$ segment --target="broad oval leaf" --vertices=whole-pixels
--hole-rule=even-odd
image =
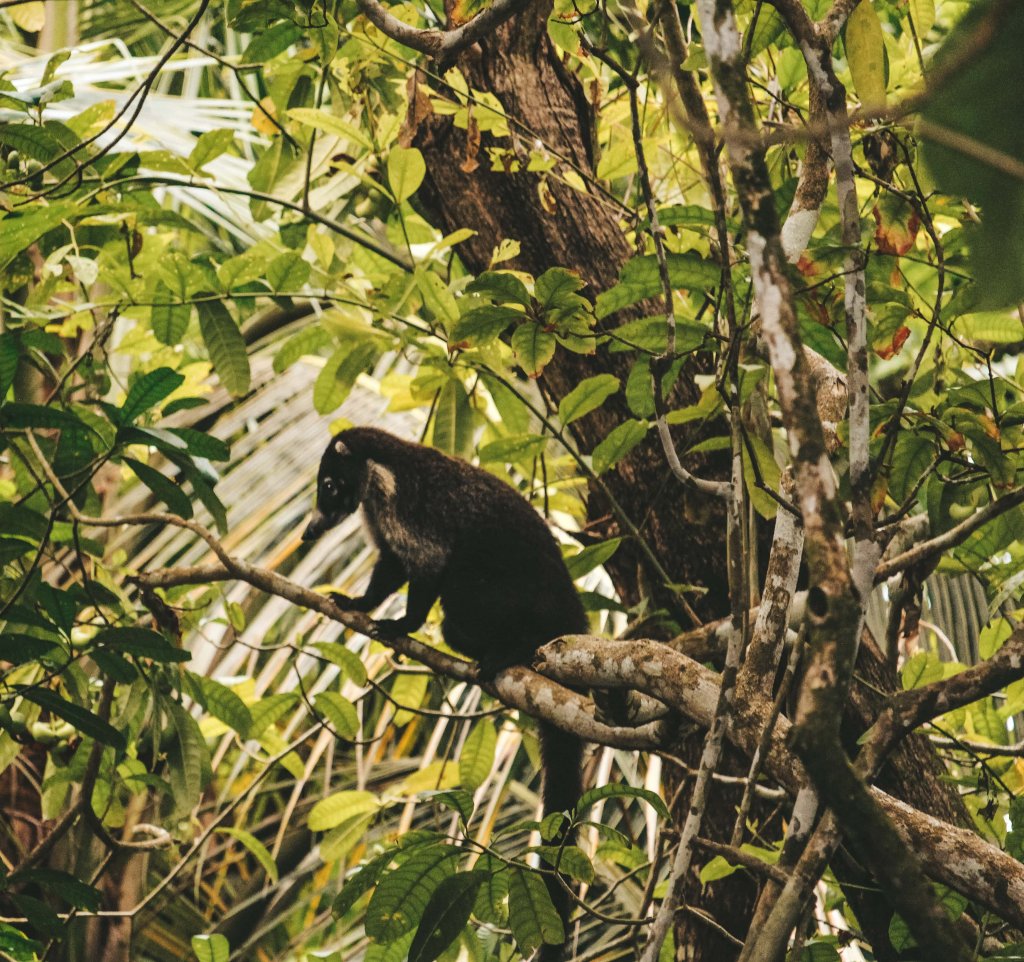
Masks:
[[[215,933],[214,934],[193,936],[191,940],[191,946],[198,962],[228,962],[230,954],[230,945],[227,938],[223,934]]]
[[[453,943],[469,920],[475,903],[477,894],[489,873],[478,871],[471,871],[454,875],[442,880],[431,896],[424,910],[409,951],[408,962],[432,962]]]
[[[191,312],[191,304],[180,301],[176,301],[171,291],[163,281],[159,280],[154,289],[152,305],[150,311],[151,325],[155,336],[161,343],[172,346],[180,343],[187,330]]]
[[[601,406],[607,398],[619,390],[620,382],[616,376],[609,374],[599,374],[581,381],[559,404],[559,417],[564,425],[571,423]]]
[[[844,38],[846,52],[856,92],[865,106],[880,106],[886,103],[886,73],[884,36],[878,16],[871,0],[860,0],[847,21]]]
[[[401,204],[418,189],[425,175],[426,167],[422,154],[417,148],[392,147],[389,154],[387,164],[389,186],[396,202]]]
[[[593,450],[592,465],[595,474],[600,475],[624,458],[645,438],[650,426],[646,421],[630,419],[614,428],[604,440]]]
[[[535,379],[539,377],[544,368],[554,355],[557,342],[554,333],[546,330],[538,323],[528,322],[520,325],[512,335],[511,345],[520,366],[528,376]]]
[[[515,867],[509,874],[509,923],[517,943],[525,956],[543,944],[560,945],[566,940],[563,924],[552,902],[544,881],[538,873]]]
[[[408,860],[387,874],[377,887],[366,912],[365,929],[370,937],[380,942],[391,942],[413,929],[420,920],[431,896],[443,879],[451,875],[457,862],[458,852],[448,845],[435,845],[415,852]]]
[[[308,826],[312,831],[324,831],[334,828],[348,819],[358,815],[379,811],[381,804],[376,795],[368,791],[350,790],[333,794],[317,802],[309,813]]]
[[[327,691],[319,693],[314,697],[314,704],[317,710],[326,717],[337,734],[344,739],[355,739],[358,735],[360,726],[357,712],[353,703],[339,693]]]

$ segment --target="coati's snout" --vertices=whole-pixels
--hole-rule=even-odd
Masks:
[[[302,542],[308,542],[317,540],[331,525],[325,515],[320,510],[315,509],[311,518],[301,536]]]

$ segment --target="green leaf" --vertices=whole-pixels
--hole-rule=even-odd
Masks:
[[[0,424],[7,428],[36,429],[35,428],[68,430],[78,432],[85,431],[89,427],[74,414],[67,410],[39,405],[16,402],[11,402],[0,406]]]
[[[319,692],[314,699],[314,704],[318,712],[325,716],[336,732],[341,738],[351,740],[358,737],[360,725],[358,716],[354,704],[338,692]]]
[[[717,880],[728,877],[737,871],[737,866],[732,865],[722,856],[715,856],[704,865],[700,871],[699,875],[699,879],[702,885],[706,885]]]
[[[299,291],[309,278],[311,270],[310,264],[305,261],[297,252],[287,252],[280,255],[270,262],[266,269],[266,279],[272,290],[276,292],[281,291],[292,292]]]
[[[391,697],[395,703],[397,709],[393,723],[397,726],[406,725],[414,716],[416,711],[422,704],[427,691],[429,680],[427,675],[419,672],[405,672],[397,674],[391,687]]]
[[[571,308],[578,305],[580,299],[575,294],[586,285],[577,273],[566,268],[556,267],[547,270],[535,280],[535,296],[543,311],[565,307]]]
[[[613,429],[609,434],[594,450],[592,456],[592,466],[595,474],[600,475],[624,458],[645,438],[650,426],[648,422],[631,419]]]
[[[120,410],[121,424],[132,424],[140,415],[156,405],[184,383],[184,376],[168,367],[160,367],[143,375],[135,380],[128,392]]]
[[[458,812],[463,822],[468,825],[474,809],[473,792],[463,789],[452,789],[452,790],[440,792],[432,797],[434,802]]]
[[[158,281],[154,290],[152,306],[150,310],[151,325],[155,336],[161,343],[172,346],[180,343],[186,332],[191,314],[191,304],[174,301],[172,292],[162,281]]]
[[[120,751],[124,750],[126,746],[124,735],[91,711],[63,698],[51,689],[38,687],[21,686],[16,689],[20,695],[73,725],[82,735],[95,739]]]
[[[244,340],[238,326],[227,307],[219,300],[198,302],[200,329],[214,367],[222,383],[229,392],[237,396],[243,395],[248,392],[251,378],[249,361]]]
[[[15,379],[20,357],[20,348],[16,335],[9,333],[0,333],[0,402],[6,396]]]
[[[176,764],[171,765],[170,780],[176,803],[180,811],[190,811],[198,804],[202,791],[204,768],[208,768],[208,750],[204,739],[194,718],[176,702],[165,700],[163,705],[169,714],[176,734],[179,754]]]
[[[436,321],[440,322],[446,331],[451,331],[459,319],[459,308],[454,296],[442,278],[436,272],[418,267],[413,275],[424,304]]]
[[[497,737],[494,726],[489,719],[480,719],[475,723],[460,752],[458,761],[461,785],[467,789],[474,792],[485,781],[493,767]]]
[[[336,897],[332,906],[332,913],[339,918],[344,916],[356,903],[362,896],[372,888],[387,869],[395,853],[390,849],[368,862],[354,875],[346,879],[340,892]]]
[[[35,962],[43,952],[43,945],[36,941],[29,939],[17,929],[5,923],[0,923],[0,950],[8,954],[17,962]]]
[[[410,197],[419,187],[425,175],[426,167],[422,154],[417,148],[392,147],[389,154],[387,164],[389,186],[396,202],[401,203]]]
[[[479,451],[479,457],[482,463],[492,462],[509,463],[527,463],[544,453],[548,439],[543,436],[532,434],[518,434],[507,437],[500,438],[481,447]]]
[[[275,185],[279,183],[296,164],[298,159],[297,154],[283,137],[277,137],[272,144],[257,160],[248,173],[247,178],[253,190],[265,193],[271,193]],[[275,208],[269,201],[253,198],[250,202],[250,208],[253,218],[260,223],[272,214]]]
[[[189,157],[189,164],[197,170],[201,170],[205,165],[228,150],[234,143],[235,131],[231,129],[218,129],[207,131],[200,135]]]
[[[125,457],[123,462],[130,467],[143,484],[151,490],[159,500],[163,501],[173,513],[183,518],[191,518],[193,514],[191,501],[180,487],[160,472],[150,466],[131,458]]]
[[[620,545],[623,539],[619,537],[610,539],[595,545],[589,545],[576,554],[565,559],[566,566],[571,576],[575,580],[602,565],[612,557]]]
[[[537,850],[544,861],[552,867],[557,869],[559,873],[586,884],[592,884],[596,878],[593,864],[590,859],[578,846],[570,845],[561,846],[557,845],[544,845]]]
[[[413,929],[420,920],[431,896],[443,880],[452,874],[458,858],[458,850],[446,845],[435,845],[414,852],[410,858],[388,873],[379,884],[367,908],[364,925],[367,935],[379,942],[392,942]]]
[[[223,934],[216,933],[209,935],[199,935],[191,937],[191,947],[199,962],[228,962],[230,954],[230,945],[227,938]]]
[[[347,819],[339,825],[328,831],[320,843],[319,850],[321,858],[326,862],[340,861],[346,858],[355,846],[366,839],[368,829],[376,817],[376,812],[360,815]]]
[[[258,245],[224,261],[217,269],[217,278],[225,291],[238,287],[243,287],[263,277],[267,270],[273,256],[273,251],[262,245]]]
[[[487,297],[497,304],[516,303],[524,307],[529,307],[532,299],[524,284],[515,274],[502,271],[489,271],[481,274],[466,287],[467,293],[476,293]]]
[[[224,827],[216,829],[218,832],[229,835],[239,841],[258,861],[268,877],[272,882],[277,883],[278,879],[278,867],[272,855],[262,842],[250,833],[237,827]]]
[[[800,962],[841,962],[841,957],[836,947],[832,943],[817,941],[813,941],[804,945],[803,950],[800,956]]]
[[[382,806],[376,795],[367,791],[349,790],[333,794],[317,802],[311,810],[308,819],[308,828],[313,831],[325,831],[336,827],[354,816],[377,812]]]
[[[927,471],[936,455],[934,440],[927,434],[906,430],[899,434],[895,445],[891,469],[889,473],[889,492],[897,504],[901,504],[916,484]]]
[[[486,305],[468,311],[453,324],[448,341],[454,346],[484,346],[494,341],[510,326],[523,321],[524,315],[520,311],[502,306]]]
[[[249,711],[252,719],[248,734],[249,738],[258,738],[268,728],[279,720],[293,708],[300,700],[298,695],[293,692],[279,692],[264,697],[249,707]]]
[[[253,727],[253,720],[249,709],[235,691],[213,679],[191,673],[187,675],[193,684],[192,693],[201,706],[214,717],[223,722],[245,738]]]
[[[465,388],[460,381],[454,378],[448,378],[442,388],[435,405],[431,436],[432,446],[450,455],[467,458],[472,449],[474,424],[473,413]]]
[[[263,63],[284,52],[302,37],[302,31],[296,24],[289,21],[281,21],[256,34],[243,53],[240,63],[247,64]]]
[[[181,440],[192,455],[208,459],[212,461],[227,461],[230,457],[230,448],[224,441],[204,432],[189,428],[175,428],[167,430],[169,434]]]
[[[555,333],[547,331],[538,323],[528,322],[520,325],[512,335],[511,345],[520,366],[528,376],[535,379],[540,376],[544,368],[554,355],[556,344]]]
[[[670,816],[668,810],[663,800],[655,793],[645,789],[618,783],[612,783],[589,790],[582,795],[575,810],[578,815],[582,813],[599,801],[613,797],[642,799],[652,806],[658,815],[667,820]]]
[[[329,413],[337,408],[349,394],[359,374],[364,372],[377,356],[377,350],[372,343],[360,343],[354,345],[350,342],[340,348],[327,360],[314,385],[313,394],[314,407],[321,414]]]
[[[373,150],[373,144],[363,131],[359,127],[323,110],[308,108],[293,108],[288,111],[288,116],[298,122],[328,133],[343,137],[358,144],[368,150]]]
[[[68,904],[94,912],[99,910],[102,901],[100,892],[94,887],[83,882],[69,873],[51,869],[36,869],[18,874],[22,881],[31,881],[54,893]]]
[[[913,20],[917,35],[922,41],[930,31],[935,21],[936,12],[935,7],[935,0],[908,0],[908,12]]]
[[[478,893],[488,873],[476,871],[455,874],[442,880],[427,902],[410,948],[408,958],[409,962],[434,962],[455,940],[469,921]]]
[[[56,227],[74,212],[75,205],[67,203],[58,203],[43,207],[36,206],[26,213],[15,216],[9,214],[0,221],[0,270],[6,268],[9,263],[43,235]]]
[[[597,318],[602,319],[623,308],[643,300],[656,297],[662,294],[662,287],[656,255],[641,255],[628,260],[620,271],[619,283],[598,295],[595,304]],[[693,253],[677,254],[667,254],[671,287],[692,290],[703,290],[717,287],[721,279],[720,269],[712,263]]]
[[[362,687],[367,684],[367,675],[365,666],[358,655],[337,642],[316,642],[313,647],[319,650],[321,655],[342,669],[343,673],[356,685]]]
[[[287,339],[278,349],[274,357],[273,366],[275,373],[281,373],[303,356],[317,354],[320,348],[331,342],[331,334],[318,324],[314,324],[304,328]]]
[[[884,36],[879,18],[871,0],[860,0],[848,18],[844,33],[844,45],[857,96],[866,107],[884,106],[886,101],[886,72]]]
[[[93,638],[93,645],[109,647],[160,662],[183,662],[191,659],[191,653],[171,644],[165,636],[151,629],[133,626],[102,628]]]
[[[564,426],[570,424],[601,406],[605,400],[619,390],[620,382],[616,376],[609,374],[599,374],[582,381],[562,399],[559,405],[559,417]]]
[[[538,874],[519,868],[512,868],[509,879],[509,923],[514,937],[524,957],[543,944],[560,945],[566,940],[562,922],[551,900],[544,882]]]

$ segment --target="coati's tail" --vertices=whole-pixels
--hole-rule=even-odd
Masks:
[[[577,737],[548,724],[541,723],[539,732],[543,775],[542,797],[544,813],[567,811],[575,807],[582,793],[582,776],[583,744]],[[554,875],[546,875],[545,879],[550,897],[562,921],[567,941],[570,937],[568,920],[570,915],[572,901],[567,891]],[[564,946],[544,945],[536,956],[537,962],[560,962],[563,958]],[[553,840],[553,844],[560,844],[560,837]],[[570,885],[569,879],[563,876],[563,881]]]

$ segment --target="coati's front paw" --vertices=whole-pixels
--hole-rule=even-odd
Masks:
[[[340,592],[331,592],[330,596],[332,601],[341,609],[347,611],[364,613],[370,609],[363,598],[353,598]]]

